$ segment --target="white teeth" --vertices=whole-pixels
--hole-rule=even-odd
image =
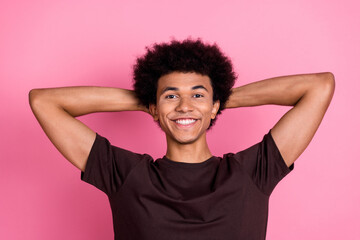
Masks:
[[[191,119],[178,119],[180,120],[176,120],[176,123],[183,125],[187,125],[195,122],[197,120]]]

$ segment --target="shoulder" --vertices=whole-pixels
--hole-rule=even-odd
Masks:
[[[235,153],[227,153],[223,155],[223,158],[232,159],[243,166],[245,165],[249,167],[255,167],[261,164],[267,163],[269,161],[274,161],[278,163],[282,164],[284,161],[278,148],[271,134],[271,130],[264,134],[261,140],[253,144],[246,148]]]
[[[97,133],[96,132],[96,137],[90,153],[90,157],[96,157],[104,159],[106,158],[109,159],[113,159],[113,161],[120,161],[124,163],[126,163],[123,161],[130,161],[131,165],[132,165],[136,162],[147,159],[153,161],[153,158],[148,154],[144,153],[140,153],[114,145],[109,141],[109,139]]]

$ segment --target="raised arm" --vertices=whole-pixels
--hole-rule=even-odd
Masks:
[[[312,139],[320,124],[331,101],[335,87],[335,82],[333,74],[328,72],[322,73],[306,74],[276,77],[252,83],[233,89],[233,92],[228,101],[226,107],[230,108],[254,106],[269,104],[293,106],[275,125],[270,131],[278,148],[287,165],[290,166],[301,154],[306,148]]]
[[[130,90],[116,88],[96,87],[65,87],[61,88],[33,89],[29,93],[29,100],[32,111],[46,134],[50,140],[63,156],[81,171],[85,171],[86,162],[96,135],[97,134],[75,117],[95,112],[118,111],[132,111],[136,110],[148,112],[146,108],[139,104],[134,92]]]

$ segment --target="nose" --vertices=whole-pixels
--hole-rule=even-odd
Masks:
[[[191,100],[187,98],[181,98],[177,105],[175,110],[179,112],[188,112],[193,111],[193,106]]]

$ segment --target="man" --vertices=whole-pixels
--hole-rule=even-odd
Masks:
[[[29,95],[31,107],[42,128],[56,148],[74,165],[81,170],[81,179],[97,187],[108,195],[113,215],[115,239],[246,239],[265,239],[267,222],[269,196],[278,182],[293,169],[293,164],[311,141],[331,101],[335,87],[334,76],[330,73],[303,74],[271,78],[232,89],[235,77],[230,60],[214,45],[206,45],[200,40],[188,40],[156,44],[142,57],[138,58],[134,68],[134,91],[114,88],[94,87],[74,87],[31,90]],[[223,109],[260,105],[271,104],[293,106],[257,144],[239,152],[226,154],[222,157],[213,157],[206,141],[206,133]],[[167,147],[166,156],[155,161],[148,154],[139,154],[111,145],[107,139],[94,132],[74,117],[95,112],[134,110],[150,113],[166,135]]]

